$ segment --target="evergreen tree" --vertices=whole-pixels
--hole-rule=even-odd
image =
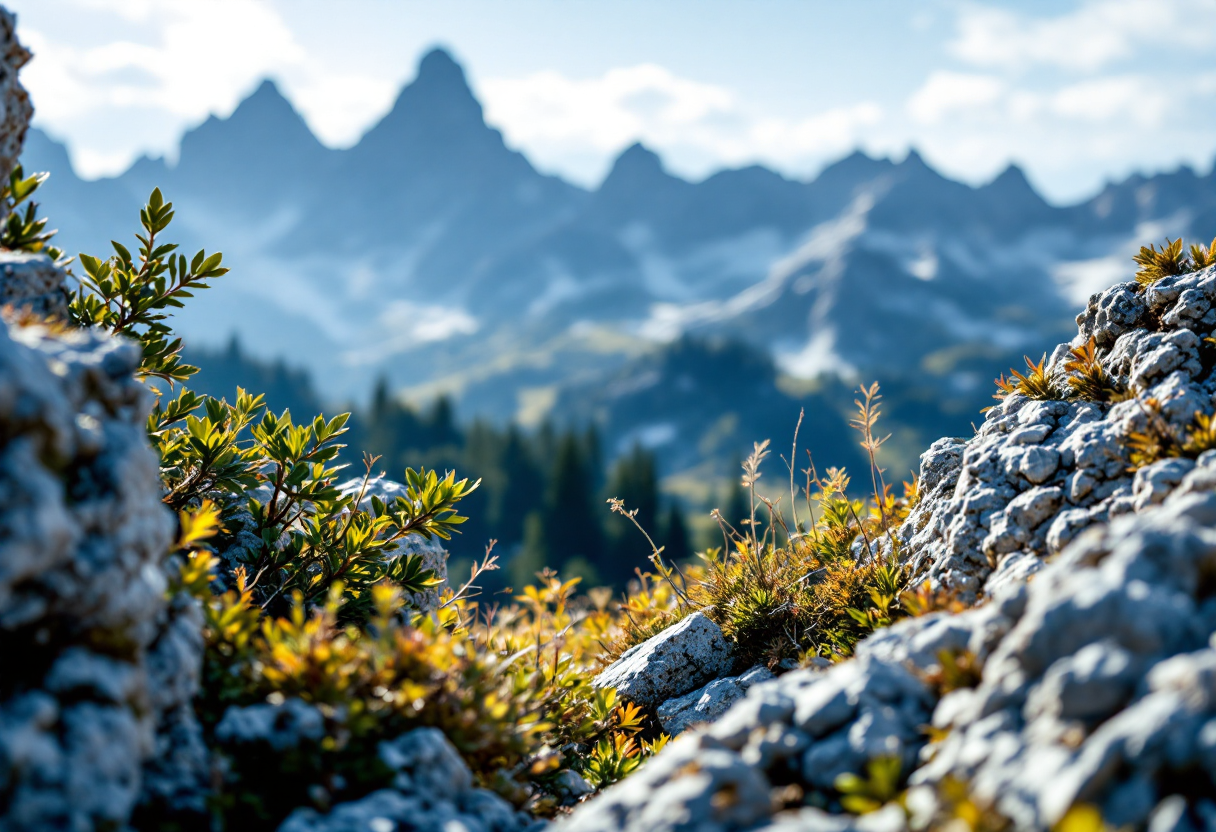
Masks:
[[[461,441],[461,433],[456,424],[454,409],[451,399],[446,395],[441,395],[433,402],[425,420],[426,433],[425,442],[431,446],[458,445]]]
[[[583,459],[591,477],[590,481],[593,494],[598,494],[604,486],[604,464],[601,443],[598,430],[593,423],[585,431],[583,437]]]
[[[683,562],[691,559],[694,554],[683,512],[679,503],[673,500],[668,510],[663,530],[662,544],[664,557],[670,561]]]
[[[526,438],[515,425],[511,425],[507,430],[500,457],[502,488],[495,495],[490,510],[494,534],[503,544],[512,545],[525,538],[525,519],[530,513],[538,512],[542,509],[546,493],[546,478]]]
[[[540,511],[534,511],[526,516],[523,521],[524,533],[523,541],[514,557],[509,561],[507,568],[513,587],[518,588],[534,582],[536,573],[550,561],[546,541],[545,521]]]
[[[481,486],[466,499],[470,507],[465,515],[470,519],[461,527],[461,535],[448,544],[454,555],[458,549],[471,558],[478,555],[491,538],[502,539],[497,526],[495,510],[500,503],[508,485],[502,463],[504,436],[494,426],[478,419],[465,432],[464,443],[457,470],[475,480],[481,480]],[[518,542],[522,532],[522,518],[520,518],[520,531],[510,543]]]
[[[585,464],[579,439],[573,432],[566,432],[558,442],[549,485],[545,526],[549,565],[560,569],[567,561],[580,556],[593,565],[599,563],[603,555],[602,534],[594,493],[590,486],[592,478]]]

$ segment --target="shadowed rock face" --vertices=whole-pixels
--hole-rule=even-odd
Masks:
[[[941,439],[921,457],[922,500],[901,532],[904,554],[916,576],[980,602],[962,614],[935,613],[897,623],[859,644],[854,660],[823,670],[799,670],[751,688],[743,699],[705,730],[687,732],[628,780],[595,798],[558,825],[561,830],[794,829],[847,830],[922,828],[944,808],[942,783],[964,782],[975,804],[1000,814],[1020,830],[1050,829],[1076,803],[1095,805],[1112,827],[1211,829],[1216,808],[1216,451],[1192,459],[1167,458],[1130,472],[1127,440],[1148,430],[1146,399],[1158,401],[1160,422],[1180,436],[1196,413],[1212,413],[1216,388],[1204,340],[1216,327],[1216,268],[1160,281],[1143,292],[1125,284],[1091,297],[1072,347],[1094,339],[1106,370],[1139,397],[1139,402],[1034,401],[1016,394],[997,405],[971,440]],[[901,808],[862,818],[830,816],[812,807],[775,814],[764,794],[791,782],[830,801],[840,773],[864,774],[870,761],[892,757],[900,760],[911,820]],[[970,653],[982,670],[974,685],[945,692],[933,683],[944,655]],[[1069,345],[1060,345],[1049,364],[1062,380]],[[729,790],[738,800],[714,799]],[[929,744],[925,724],[938,739]]]
[[[774,678],[773,674],[764,666],[756,666],[740,676],[718,679],[690,693],[668,700],[657,707],[656,714],[665,732],[674,737],[695,724],[713,721],[743,696],[754,685]]]
[[[311,809],[298,809],[279,828],[280,832],[354,832],[405,829],[430,830],[481,830],[507,832],[542,827],[525,814],[517,812],[502,798],[487,789],[473,788],[473,777],[461,757],[437,728],[419,728],[379,745],[380,761],[394,773],[393,788],[380,790],[360,800],[340,804],[325,815]]]

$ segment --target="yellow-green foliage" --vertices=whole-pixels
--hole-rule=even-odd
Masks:
[[[18,210],[48,177],[49,173],[37,173],[25,178],[22,166],[17,164],[10,173],[9,181],[0,190],[0,207],[6,218],[0,230],[0,248],[12,251],[21,251],[33,253],[45,253],[60,265],[66,265],[69,261],[62,250],[49,244],[56,231],[46,231],[47,219],[38,217],[38,204],[29,200],[24,212]]]
[[[1091,336],[1085,345],[1070,348],[1071,360],[1063,367],[1068,374],[1066,381],[1071,398],[1089,401],[1104,402],[1118,401],[1127,398],[1127,389],[1108,373],[1098,357],[1095,337]]]
[[[264,757],[229,749],[229,779],[217,803],[228,829],[273,822],[297,804],[323,805],[387,785],[387,773],[376,761],[376,743],[417,726],[439,727],[469,763],[479,781],[534,812],[545,815],[557,806],[546,787],[561,768],[574,768],[596,786],[605,786],[631,772],[666,741],[638,738],[644,719],[636,706],[618,701],[615,692],[589,686],[603,639],[612,638],[613,615],[574,600],[577,579],[565,582],[548,572],[505,607],[482,608],[448,589],[438,615],[410,615],[396,583],[383,579],[371,588],[372,610],[367,625],[343,624],[344,590],[335,582],[322,602],[312,607],[296,589],[286,616],[266,615],[255,602],[243,568],[238,568],[232,589],[214,595],[208,586],[218,561],[198,548],[182,558],[176,588],[194,594],[204,605],[207,650],[200,710],[206,726],[213,728],[228,707],[297,697],[318,707],[326,717],[326,735],[315,747],[294,751],[270,769]],[[213,526],[215,508],[183,513],[183,529]]]
[[[937,655],[938,663],[923,674],[924,681],[932,687],[939,698],[956,690],[974,688],[982,679],[982,666],[975,654],[967,650],[940,650]]]
[[[1162,459],[1180,457],[1195,459],[1205,451],[1216,448],[1216,414],[1195,413],[1191,425],[1181,429],[1170,424],[1162,415],[1160,403],[1155,399],[1150,398],[1141,403],[1146,425],[1144,430],[1130,433],[1125,441],[1128,453],[1129,469],[1133,471]]]
[[[885,481],[876,457],[885,438],[873,433],[880,413],[881,396],[876,385],[863,390],[854,424],[871,462],[871,498],[862,501],[848,495],[849,476],[835,467],[820,477],[812,463],[804,470],[804,486],[795,490],[791,468],[791,500],[805,501],[807,521],[799,521],[796,509],[791,510],[791,529],[775,502],[757,493],[761,464],[769,454],[768,442],[758,443],[743,467],[742,484],[751,497],[751,511],[742,529],[735,529],[716,511],[725,544],[700,555],[701,563],[681,568],[666,565],[656,547],[651,559],[666,588],[656,614],[642,619],[638,599],[631,597],[626,604],[628,616],[617,652],[637,643],[692,610],[705,609],[737,646],[739,667],[761,662],[773,669],[785,659],[808,661],[812,656],[838,660],[850,656],[858,640],[908,613],[901,600],[907,580],[894,533],[916,499],[916,483],[904,483],[904,496],[898,499]],[[613,509],[628,514],[617,500]]]
[[[871,759],[867,764],[865,778],[851,773],[840,774],[833,785],[840,795],[840,804],[846,811],[856,814],[867,814],[878,810],[899,796],[901,779],[901,759],[897,756],[885,756]]]
[[[1029,356],[1023,357],[1027,368],[1025,373],[1011,369],[1008,378],[1003,374],[994,380],[998,390],[992,397],[1001,401],[1012,394],[1017,393],[1036,400],[1050,400],[1062,398],[1056,389],[1050,374],[1046,369],[1046,353],[1036,364]]]
[[[1201,244],[1192,244],[1188,252],[1184,250],[1182,238],[1171,241],[1167,237],[1160,251],[1154,245],[1142,246],[1137,254],[1133,256],[1134,262],[1140,266],[1135,278],[1140,287],[1145,288],[1165,277],[1184,274],[1208,267],[1216,263],[1216,238],[1206,247]]]

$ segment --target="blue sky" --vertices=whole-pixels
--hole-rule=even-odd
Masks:
[[[435,0],[7,0],[19,19],[19,34],[37,55],[22,75],[35,100],[37,124],[69,144],[76,167],[87,176],[117,173],[141,153],[174,155],[181,132],[213,113],[225,115],[265,77],[274,77],[325,143],[349,146],[386,111],[427,48],[443,44],[462,62],[490,120],[539,167],[589,186],[597,183],[618,151],[638,138],[660,152],[670,169],[695,179],[721,167],[759,162],[802,178],[856,147],[897,158],[915,145],[931,163],[950,174],[978,184],[1015,160],[1048,197],[1061,202],[1085,197],[1111,178],[1189,164],[1207,172],[1216,153],[1216,0],[1103,0],[1040,2],[745,0]]]

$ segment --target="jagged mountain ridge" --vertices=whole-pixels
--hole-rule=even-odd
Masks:
[[[55,171],[44,201],[69,250],[102,251],[133,229],[138,204],[156,184],[176,202],[183,244],[223,249],[235,273],[181,316],[177,327],[195,343],[219,344],[237,330],[253,352],[309,366],[329,396],[363,395],[376,373],[419,391],[447,387],[462,396],[465,412],[506,418],[572,380],[586,383],[682,333],[740,338],[774,354],[782,371],[791,375],[909,373],[932,365],[944,383],[965,389],[980,380],[957,366],[959,356],[1029,352],[1056,339],[1076,300],[1129,274],[1131,261],[1108,255],[1159,233],[1212,233],[1216,218],[1216,177],[1187,170],[1118,182],[1080,206],[1056,207],[1045,202],[1015,166],[980,188],[943,178],[914,152],[900,162],[854,153],[804,183],[755,165],[690,182],[668,173],[656,155],[639,144],[624,151],[601,186],[591,192],[539,172],[489,125],[460,68],[443,50],[428,53],[388,114],[349,150],[324,147],[272,82],[265,82],[226,119],[211,118],[184,136],[177,165],[143,158],[118,178],[89,182],[74,178],[62,148],[35,130],[26,148],[26,166]]]

